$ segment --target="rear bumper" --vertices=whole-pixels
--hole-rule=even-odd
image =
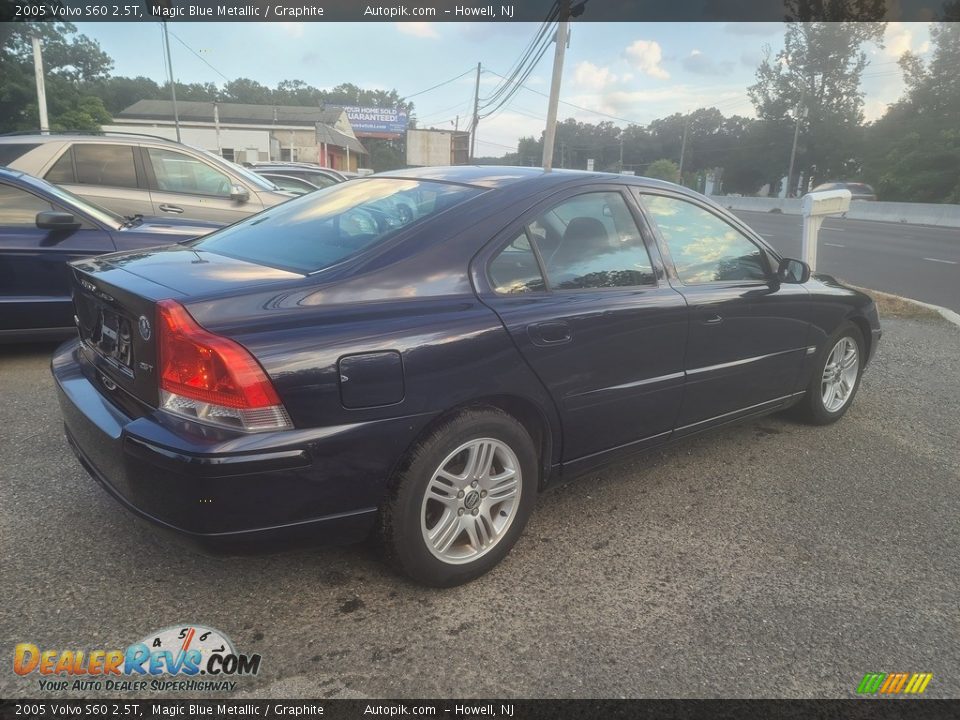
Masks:
[[[51,364],[68,441],[85,468],[112,495],[135,514],[206,546],[215,547],[237,541],[299,537],[338,543],[360,541],[372,531],[392,468],[426,418],[405,418],[318,429],[252,434],[213,430],[152,411],[133,419],[107,397],[78,351],[78,341],[71,341],[57,349]],[[381,449],[393,448],[397,452],[370,453],[371,442]]]

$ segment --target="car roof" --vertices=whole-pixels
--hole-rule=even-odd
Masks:
[[[125,140],[129,142],[153,142],[181,147],[192,147],[170,139],[148,134],[126,133],[109,133],[53,132],[48,134],[35,133],[31,134],[0,134],[0,143],[24,143],[41,144],[51,142],[75,142],[79,141],[93,143],[112,143],[121,142]]]
[[[442,166],[440,167],[422,167],[388,171],[366,176],[368,178],[384,177],[441,181],[488,188],[498,188],[522,183],[528,186],[548,186],[580,181],[613,182],[648,187],[657,187],[692,194],[688,189],[670,182],[639,176],[565,169],[555,169],[548,171],[538,167],[506,166]]]
[[[27,173],[5,166],[0,166],[0,177],[11,179],[21,179],[25,177],[29,177]]]

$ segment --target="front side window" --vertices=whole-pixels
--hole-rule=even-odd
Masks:
[[[760,248],[732,225],[705,209],[685,200],[657,195],[643,195],[643,205],[656,224],[673,260],[680,280],[685,284],[698,284],[727,281],[766,281],[768,276],[766,261]]]
[[[229,177],[205,163],[193,157],[180,152],[155,148],[147,148],[147,154],[156,179],[157,188],[162,191],[178,193],[207,195],[229,197],[232,183]]]
[[[643,286],[656,284],[651,262],[640,232],[623,197],[617,192],[592,192],[566,200],[545,213],[530,224],[531,235],[539,248],[551,290]]]
[[[425,181],[377,178],[353,181],[308,194],[265,210],[192,243],[192,247],[222,254],[263,265],[287,268],[306,273],[322,270],[395,235],[402,229],[484,192],[482,188]],[[417,214],[413,214],[405,201],[411,197],[418,199]]]
[[[545,284],[536,258],[526,233],[522,231],[513,241],[502,250],[498,254],[490,263],[489,274],[494,290],[501,294],[517,294],[545,290]]]
[[[77,143],[73,147],[76,175],[75,183],[99,186],[137,188],[137,181],[134,160],[134,147],[125,145],[93,144]],[[57,171],[59,166],[55,165],[51,172]],[[53,181],[48,173],[47,179]]]
[[[51,203],[16,187],[0,183],[0,226],[36,226],[36,214],[42,211],[49,211],[53,209]]]

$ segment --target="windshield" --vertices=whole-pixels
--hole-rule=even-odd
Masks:
[[[119,228],[126,224],[125,218],[105,208],[51,183],[43,183],[44,190],[67,205],[81,210],[98,221],[115,229]]]
[[[394,235],[402,229],[484,192],[481,188],[425,181],[377,178],[337,184],[276,206],[191,243],[193,247],[264,265],[291,269],[306,273],[322,270]]]
[[[280,189],[274,183],[242,166],[226,159],[214,153],[202,148],[191,146],[193,149],[204,154],[217,162],[229,167],[231,171],[239,175],[259,189],[276,191]]]

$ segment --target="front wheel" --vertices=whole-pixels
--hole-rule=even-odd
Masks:
[[[415,448],[400,474],[382,513],[382,534],[388,558],[404,573],[424,584],[447,587],[465,583],[488,571],[505,557],[521,533],[534,505],[537,491],[537,457],[532,440],[523,425],[502,411],[484,408],[464,411],[441,426]]]
[[[814,424],[823,425],[833,423],[845,414],[858,390],[863,370],[864,356],[864,340],[861,332],[853,323],[845,323],[826,343],[817,363],[805,396],[797,408],[802,418]]]

